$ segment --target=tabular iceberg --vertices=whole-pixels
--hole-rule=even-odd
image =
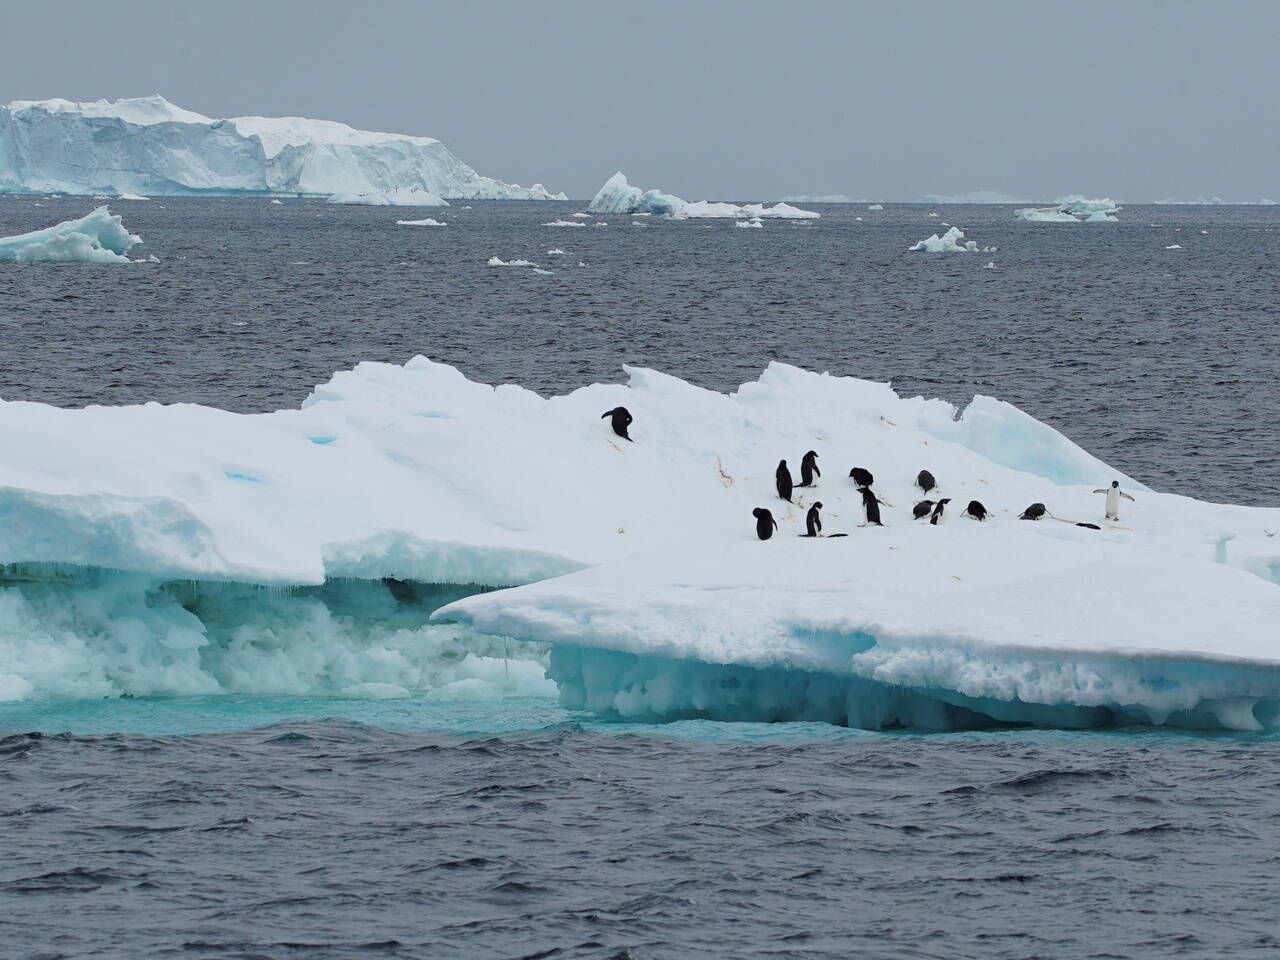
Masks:
[[[1016,217],[1033,222],[1115,222],[1119,219],[1115,215],[1121,208],[1108,198],[1100,199],[1088,199],[1079,194],[1059,198],[1055,207],[1025,208],[1015,210]]]
[[[678,197],[655,190],[642,191],[630,184],[620,170],[607,180],[589,204],[588,209],[591,213],[620,214],[648,214],[663,215],[674,219],[695,218],[743,219],[756,218],[817,219],[821,215],[815,212],[801,210],[783,202],[768,207],[762,204],[739,205],[728,203],[704,201],[688,202]]]
[[[65,100],[13,101],[0,109],[0,192],[124,193],[164,195],[249,193],[323,197],[334,194],[368,194],[415,190],[456,199],[566,199],[536,184],[527,188],[480,176],[436,139],[356,130],[342,123],[310,119],[249,117],[213,119],[179,107],[156,95],[142,98],[77,103]]]
[[[82,218],[63,222],[51,227],[11,237],[0,237],[0,261],[42,262],[129,263],[128,251],[142,239],[124,228],[121,216],[111,214],[106,206],[100,206]]]

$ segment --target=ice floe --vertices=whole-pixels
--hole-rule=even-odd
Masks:
[[[39,262],[122,263],[131,262],[127,254],[132,247],[141,242],[141,238],[129,232],[124,226],[120,216],[111,214],[107,206],[101,206],[81,218],[60,223],[51,227],[19,235],[0,238],[0,261]]]
[[[992,252],[996,247],[981,247],[974,241],[965,239],[965,233],[957,227],[952,226],[943,235],[934,234],[908,248],[909,251],[940,252]]]
[[[815,219],[821,216],[816,212],[801,210],[783,202],[768,206],[761,204],[737,204],[707,201],[688,202],[679,197],[656,190],[643,191],[629,184],[624,174],[618,171],[602,186],[588,206],[590,213],[619,214],[649,214],[666,216],[675,219],[705,219],[770,218]]]
[[[397,225],[426,226],[443,226],[448,225],[444,222],[430,218],[418,220],[396,220]]]
[[[432,689],[436,642],[476,642],[477,671],[497,675],[496,650],[542,650],[565,705],[639,718],[819,719],[864,726],[960,727],[1007,720],[1081,727],[1131,721],[1239,729],[1280,726],[1280,657],[1273,637],[1280,614],[1280,510],[1214,504],[1148,490],[1011,405],[978,396],[961,413],[944,401],[900,397],[886,384],[815,374],[777,363],[730,395],[709,391],[650,370],[628,367],[628,380],[545,398],[517,386],[476,384],[445,365],[418,358],[403,366],[364,363],[318,387],[299,410],[245,416],[188,404],[62,409],[28,402],[0,402],[0,697],[338,689],[365,697]],[[814,448],[824,475],[786,503],[774,493],[774,467]],[[927,466],[952,507],[938,526],[911,521],[915,475]],[[861,497],[846,475],[852,465],[873,470],[886,527],[862,527]],[[1116,479],[1135,496],[1118,523],[1104,522],[1098,488]],[[635,415],[630,444],[613,435],[600,413],[623,404]],[[820,498],[828,537],[800,539],[805,509]],[[757,542],[751,510],[771,508],[781,527],[772,541]],[[992,518],[980,524],[961,515],[970,498],[986,504]],[[1017,520],[1028,503],[1048,505],[1043,521]]]

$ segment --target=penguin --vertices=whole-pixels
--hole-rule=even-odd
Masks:
[[[980,521],[985,520],[988,514],[987,509],[979,501],[973,500],[967,505],[965,513],[971,518]]]
[[[937,501],[930,519],[930,525],[937,525],[941,519],[943,515],[945,505],[950,502],[950,498],[942,498]]]
[[[872,473],[864,468],[860,467],[853,467],[848,475],[853,479],[856,487],[868,487],[872,485],[874,481]]]
[[[778,525],[772,514],[768,509],[759,507],[752,510],[756,520],[756,531],[758,538],[762,541],[770,539]]]
[[[937,486],[934,476],[927,470],[921,470],[917,476],[916,483],[926,495]]]
[[[920,519],[929,516],[935,505],[934,502],[926,499],[915,504],[913,508],[913,519]]]
[[[1044,504],[1038,502],[1032,504],[1024,510],[1018,519],[1037,521],[1043,517],[1047,511]]]
[[[788,502],[792,502],[792,498],[793,480],[785,459],[779,462],[775,475],[777,493],[780,498]]]
[[[819,512],[823,506],[821,502],[815,502],[808,510],[806,516],[806,533],[801,536],[807,537],[817,537],[821,535],[822,524]]]
[[[815,451],[810,450],[803,456],[801,464],[801,483],[797,485],[800,487],[812,487],[815,476],[820,478],[821,474],[816,464],[818,456]]]
[[[601,419],[610,418],[613,431],[618,436],[629,441],[633,442],[628,433],[628,427],[633,421],[633,417],[625,407],[619,406],[603,414]]]
[[[866,523],[869,525],[877,525],[882,526],[880,515],[879,504],[881,502],[869,486],[860,486],[859,490],[861,494],[866,517]]]
[[[1109,488],[1094,489],[1093,493],[1106,493],[1105,510],[1105,518],[1112,521],[1119,521],[1118,512],[1120,501],[1122,497],[1134,502],[1134,498],[1120,490],[1119,482],[1113,480]]]

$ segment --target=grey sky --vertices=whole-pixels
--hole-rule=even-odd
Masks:
[[[1080,191],[1129,201],[1216,194],[1228,199],[1280,198],[1280,101],[1274,83],[1280,2],[1103,2],[770,2],[699,0],[491,2],[133,2],[109,5],[65,0],[57,3],[5,5],[0,99],[96,99],[161,93],[182,106],[213,116],[287,114],[341,120],[358,127],[436,136],[483,174],[587,197],[619,167],[639,186],[663,188],[691,199],[771,199],[782,195],[842,193],[860,197],[908,199],[988,188],[1033,199]]]

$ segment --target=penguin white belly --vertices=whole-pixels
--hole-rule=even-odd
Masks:
[[[1120,500],[1120,490],[1116,487],[1110,487],[1106,495],[1105,510],[1107,518],[1113,518],[1118,516],[1118,511]]]

